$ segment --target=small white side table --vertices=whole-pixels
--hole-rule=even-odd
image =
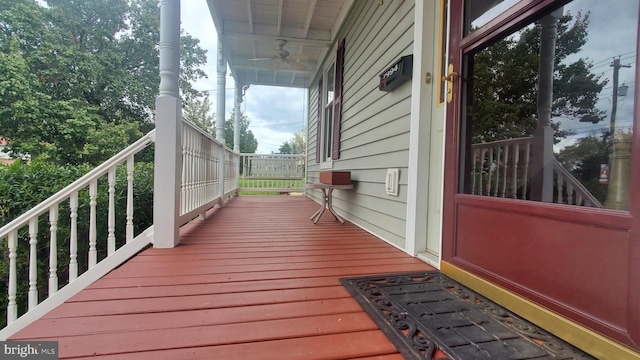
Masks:
[[[332,203],[332,193],[334,189],[338,189],[343,190],[353,189],[353,184],[341,185],[335,185],[319,183],[314,183],[312,184],[305,184],[305,189],[318,189],[322,190],[322,202],[321,207],[310,219],[316,224],[323,214],[327,208],[335,218],[337,220],[342,223],[345,221],[337,214],[333,208]]]

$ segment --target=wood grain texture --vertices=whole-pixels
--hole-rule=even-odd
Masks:
[[[12,339],[59,340],[60,358],[141,359],[368,359],[394,360],[401,358],[395,349],[338,281],[340,277],[411,271],[432,271],[432,267],[396,249],[350,223],[342,224],[326,217],[315,226],[308,218],[319,206],[308,198],[290,196],[238,197],[203,221],[195,220],[181,228],[181,245],[173,249],[147,249],[17,334]]]

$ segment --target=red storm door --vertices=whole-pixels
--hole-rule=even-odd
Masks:
[[[451,12],[448,87],[451,93],[447,109],[447,127],[444,216],[443,261],[490,281],[637,350],[640,339],[640,131],[637,59],[639,0],[600,0],[555,1],[551,0],[451,0]]]

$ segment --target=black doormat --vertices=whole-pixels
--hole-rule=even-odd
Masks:
[[[343,278],[340,281],[406,359],[433,359],[438,348],[451,359],[472,360],[477,359],[595,359],[585,353],[501,307],[495,303],[472,291],[439,272],[422,272]]]

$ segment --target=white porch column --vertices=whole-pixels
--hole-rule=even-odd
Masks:
[[[243,101],[243,85],[236,80],[235,87],[235,91],[236,93],[234,99],[234,114],[235,112],[234,121],[234,152],[240,153],[240,106]]]
[[[216,103],[217,107],[216,114],[216,139],[222,143],[223,148],[220,154],[219,171],[219,186],[221,199],[220,206],[224,206],[224,197],[225,191],[224,187],[225,177],[225,155],[224,146],[226,146],[225,133],[225,103],[226,99],[225,95],[226,79],[226,69],[227,65],[223,47],[223,42],[220,35],[218,36],[217,69],[217,99]]]
[[[181,104],[178,84],[180,60],[180,0],[161,0],[160,5],[160,36],[159,51],[160,55],[159,64],[160,81],[159,94],[156,101],[156,134],[154,180],[154,248],[173,248],[179,243],[180,194],[182,165],[181,148],[182,129],[181,116]]]
[[[243,100],[243,96],[244,86],[239,83],[236,78],[235,89],[236,93],[234,99],[235,103],[234,114],[235,112],[234,121],[234,152],[240,154],[240,106]],[[238,160],[235,171],[237,182],[236,180],[236,185],[240,184],[239,183],[240,176],[241,162],[243,161],[242,157],[238,156]],[[236,195],[239,193],[237,191]]]
[[[441,185],[442,177],[441,171],[436,167],[431,170],[431,151],[434,128],[443,126],[443,120],[432,118],[432,108],[434,80],[426,81],[428,73],[431,79],[436,78],[433,63],[433,49],[437,49],[433,34],[434,24],[438,24],[437,14],[438,2],[419,0],[415,1],[413,59],[413,67],[410,130],[409,156],[407,184],[406,243],[405,249],[407,253],[413,256],[427,251],[428,221],[428,206],[431,196],[429,184],[436,182]],[[434,259],[428,259],[429,264],[439,267],[437,254]],[[436,245],[432,252],[438,253],[440,247]],[[439,237],[436,241],[438,245]]]
[[[542,26],[540,38],[540,52],[537,108],[538,122],[533,141],[533,149],[531,189],[531,200],[547,202],[553,202],[553,162],[554,158],[553,149],[554,131],[551,125],[551,118],[553,99],[553,82],[555,51],[557,32],[557,24],[563,13],[563,7],[539,20]]]

